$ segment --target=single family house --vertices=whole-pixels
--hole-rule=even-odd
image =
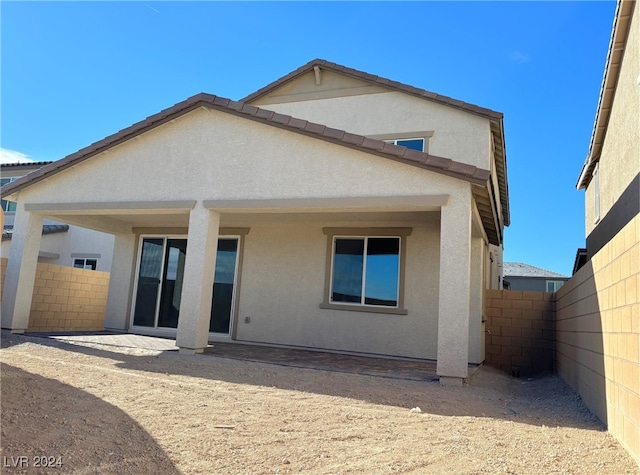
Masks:
[[[316,59],[238,102],[203,93],[192,97],[3,187],[2,195],[17,206],[2,306],[2,327],[22,332],[27,326],[43,218],[113,234],[114,250],[104,327],[175,338],[183,353],[201,352],[208,342],[226,340],[364,354],[436,360],[441,383],[459,384],[468,374],[468,365],[484,361],[484,288],[499,288],[504,226],[510,224],[503,114],[326,61]]]
[[[113,235],[77,226],[69,225],[49,220],[43,220],[42,235],[38,258],[38,262],[95,270],[110,271],[113,245]],[[0,164],[0,186],[10,183],[53,162],[21,162],[15,163]],[[2,228],[2,238],[0,250],[0,257],[6,258],[9,254],[9,250],[13,234],[13,226],[15,217],[16,203],[2,199],[1,204],[5,219]]]
[[[518,262],[504,262],[502,274],[503,274],[503,285],[505,289],[524,291],[551,292],[555,292],[560,289],[569,278],[569,277],[552,271],[527,264]]]

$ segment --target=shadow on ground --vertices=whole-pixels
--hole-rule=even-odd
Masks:
[[[1,473],[28,473],[141,474],[179,474],[178,470],[152,437],[125,413],[116,407],[86,392],[58,381],[46,378],[3,363],[1,367],[1,402],[2,434],[0,448],[3,464]]]
[[[413,380],[357,374],[357,372],[333,371],[329,370],[331,358],[337,362],[346,357],[329,353],[320,369],[290,367],[283,361],[268,363],[244,360],[236,354],[232,360],[225,357],[210,355],[180,356],[175,350],[141,355],[125,353],[120,349],[72,344],[49,338],[11,335],[3,338],[3,348],[29,341],[63,350],[117,361],[114,365],[122,369],[183,376],[242,385],[260,386],[361,400],[376,404],[408,408],[420,407],[422,412],[445,416],[465,416],[488,417],[539,426],[555,427],[559,426],[595,430],[605,430],[604,426],[588,410],[571,388],[558,377],[553,375],[527,380],[513,378],[492,368],[481,367],[463,388],[444,387],[431,378],[427,380]],[[389,360],[389,368],[393,367],[394,360]]]

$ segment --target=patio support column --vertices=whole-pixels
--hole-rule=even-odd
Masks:
[[[205,208],[199,201],[190,213],[187,246],[184,273],[184,285],[182,290],[176,344],[180,349],[181,353],[192,354],[202,352],[208,343],[208,336],[211,312],[213,287],[219,230],[220,214]]]
[[[475,364],[479,364],[483,362],[485,358],[485,340],[484,307],[484,296],[483,259],[484,239],[477,237],[473,237],[471,243],[471,273],[470,312],[469,335],[469,362]]]
[[[28,328],[38,257],[42,235],[43,217],[32,212],[24,211],[23,205],[19,204],[15,219],[3,292],[1,323],[2,329],[9,329],[14,333],[22,333]]]
[[[113,258],[111,267],[107,300],[104,321],[104,329],[124,330],[128,329],[129,325],[130,305],[132,295],[133,275],[135,267],[135,258],[136,236],[132,233],[127,234],[118,234],[114,236]]]
[[[472,223],[471,190],[467,185],[457,193],[451,195],[449,203],[441,208],[440,261],[437,373],[440,377],[441,384],[454,385],[461,385],[468,374],[470,292],[470,272]]]

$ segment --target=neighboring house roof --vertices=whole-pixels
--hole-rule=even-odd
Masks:
[[[510,210],[509,205],[506,160],[506,151],[504,137],[503,114],[496,111],[458,100],[409,85],[326,61],[322,59],[315,59],[242,99],[243,102],[251,102],[270,93],[277,88],[318,67],[326,69],[380,86],[395,90],[424,99],[462,110],[491,120],[491,128],[495,147],[496,169],[498,177],[500,199],[502,204],[504,223],[507,227],[510,223]]]
[[[37,162],[19,162],[0,164],[0,169],[9,168],[21,168],[40,167],[52,163],[52,161],[39,161]]]
[[[523,263],[515,262],[503,262],[503,274],[504,278],[515,277],[548,278],[557,278],[568,279],[569,277],[558,273]]]
[[[605,137],[618,80],[619,75],[628,37],[635,1],[623,0],[618,2],[614,18],[614,22],[599,99],[596,116],[592,133],[588,154],[576,185],[577,190],[587,188],[591,180],[594,168],[599,160]]]
[[[200,107],[206,107],[284,129],[405,163],[481,185],[486,185],[490,176],[490,172],[465,163],[412,150],[385,142],[350,133],[263,109],[243,103],[204,93],[200,93],[185,100],[64,158],[43,167],[30,174],[2,187],[3,195],[9,195],[40,181],[114,146]]]
[[[69,225],[43,225],[42,235],[55,234],[57,233],[68,232],[69,228]],[[4,227],[2,234],[2,241],[8,240],[12,239],[13,231],[12,227]]]

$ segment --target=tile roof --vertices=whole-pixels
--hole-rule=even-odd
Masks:
[[[337,144],[457,178],[480,185],[487,185],[491,172],[471,165],[436,156],[339,130],[256,107],[251,105],[204,93],[200,93],[189,98],[74,153],[47,165],[2,187],[2,195],[6,196],[21,190],[121,143],[200,107],[209,108]]]
[[[23,167],[42,166],[52,163],[52,161],[40,161],[36,162],[20,162],[6,163],[0,164],[0,169],[7,168]]]
[[[269,93],[269,92],[307,72],[313,70],[314,66],[319,66],[326,69],[334,71],[378,85],[401,91],[406,93],[470,112],[491,119],[503,119],[502,113],[435,93],[426,90],[354,69],[321,59],[315,59],[260,89],[240,100],[246,102],[250,102]]]
[[[68,232],[69,228],[69,225],[43,225],[42,235],[55,234],[57,233]],[[11,239],[13,234],[13,226],[5,226],[2,233],[2,239],[3,241]]]
[[[568,279],[569,277],[558,273],[523,263],[515,262],[503,262],[503,272],[504,278],[513,277],[528,277],[551,278],[563,278]]]
[[[576,186],[577,190],[587,188],[591,180],[595,167],[599,160],[602,149],[616,90],[620,69],[626,46],[631,23],[631,19],[636,1],[624,0],[618,2],[616,9],[604,74],[588,153],[582,168]]]
[[[499,193],[503,211],[503,219],[506,226],[510,225],[510,212],[507,173],[506,150],[504,135],[503,114],[499,112],[431,92],[426,90],[354,69],[321,59],[315,59],[249,95],[242,99],[243,102],[251,102],[267,94],[277,88],[318,67],[337,72],[373,84],[406,93],[424,99],[459,109],[491,120],[491,130],[495,146],[496,164],[496,169],[499,185]]]

